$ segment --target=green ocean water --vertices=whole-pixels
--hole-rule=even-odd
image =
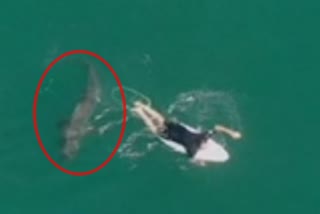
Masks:
[[[319,94],[320,5],[319,1],[219,1],[146,1],[50,1],[33,1],[1,2],[0,45],[2,49],[1,56],[1,80],[0,92],[2,103],[0,110],[1,121],[0,136],[0,197],[0,213],[78,213],[186,213],[320,213],[319,200],[320,196],[319,145]],[[188,161],[160,146],[138,159],[124,158],[118,153],[106,167],[91,176],[76,177],[63,173],[52,165],[41,151],[35,136],[32,121],[32,104],[36,87],[41,75],[50,62],[62,53],[75,49],[85,49],[98,53],[112,65],[123,83],[148,95],[159,109],[163,110],[175,100],[178,94],[196,90],[222,91],[233,96],[236,103],[244,137],[241,143],[229,142],[227,148],[232,157],[227,163],[200,168],[192,166]],[[40,134],[50,155],[58,161],[61,144],[56,123],[68,117],[85,86],[85,76],[75,68],[64,67],[61,63],[51,72],[44,82],[38,108],[38,121],[41,125]],[[118,137],[120,128],[118,127],[103,137],[92,137],[77,159],[63,165],[75,170],[86,170],[103,161],[111,151]],[[106,91],[116,85],[111,73],[97,62]],[[141,127],[141,123],[129,120],[125,137]],[[140,145],[149,141],[141,140]],[[182,170],[181,165],[188,167]],[[107,94],[104,98],[109,102]]]

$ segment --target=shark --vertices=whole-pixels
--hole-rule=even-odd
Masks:
[[[86,91],[81,101],[77,103],[75,108],[70,119],[64,128],[63,133],[64,143],[62,151],[64,157],[70,159],[76,156],[79,150],[83,138],[93,131],[94,131],[94,127],[91,125],[90,121],[95,111],[97,106],[101,101],[101,84],[99,80],[98,72],[93,64],[88,62],[84,62],[87,67],[88,75],[88,81]]]

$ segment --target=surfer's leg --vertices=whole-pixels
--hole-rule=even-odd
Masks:
[[[165,119],[164,118],[161,114],[157,112],[150,107],[145,105],[138,101],[135,103],[135,107],[132,110],[137,116],[141,118],[150,130],[155,134],[159,134],[164,128]]]
[[[146,105],[139,101],[137,101],[134,103],[135,107],[136,107],[140,108],[148,114],[160,121],[165,121],[164,117],[158,112],[150,107],[151,106]]]
[[[151,118],[150,116],[145,114],[145,113],[142,109],[138,108],[137,108],[133,109],[133,110],[140,119],[142,119],[146,126],[150,129],[152,133],[156,134],[160,134],[159,133],[162,128],[161,122],[156,120],[155,118]]]

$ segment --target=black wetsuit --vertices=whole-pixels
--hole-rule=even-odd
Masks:
[[[210,133],[208,132],[196,133],[191,132],[183,126],[178,123],[168,121],[165,123],[166,127],[165,129],[162,133],[162,137],[175,142],[185,147],[186,150],[189,157],[193,157],[194,155],[198,150],[203,142],[205,142],[210,135]]]

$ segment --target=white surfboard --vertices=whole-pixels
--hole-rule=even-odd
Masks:
[[[196,160],[208,162],[226,162],[229,158],[229,154],[222,145],[219,144],[211,138],[209,138],[201,147],[194,156],[193,159]],[[166,145],[173,149],[174,151],[185,154],[187,153],[185,148],[181,145],[173,141],[172,141],[159,137],[160,140]],[[179,123],[182,125],[187,129],[192,132],[196,133],[200,133],[201,131],[199,130],[182,123]]]

